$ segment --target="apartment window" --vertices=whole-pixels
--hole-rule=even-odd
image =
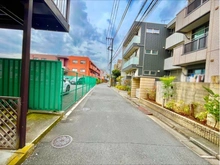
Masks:
[[[85,69],[80,69],[80,72],[84,73],[85,71]]]
[[[37,60],[38,60],[38,57],[35,57],[32,59]]]
[[[81,60],[80,63],[81,64],[85,64],[87,62],[85,60]]]
[[[144,73],[144,75],[153,75],[151,76],[156,75],[157,72],[154,70],[145,70]]]
[[[76,72],[79,71],[75,68],[73,68],[72,71]]]
[[[146,31],[147,33],[158,34],[160,33],[160,30],[158,29],[147,29]]]
[[[203,25],[198,28],[193,30],[192,33],[192,39],[193,41],[205,36],[208,34],[209,28],[207,24],[205,25]]]
[[[146,50],[146,54],[154,55],[158,55],[158,50]]]
[[[46,58],[41,58],[41,60],[46,60]]]
[[[73,64],[77,64],[78,62],[78,60],[73,60],[73,62],[72,60]]]

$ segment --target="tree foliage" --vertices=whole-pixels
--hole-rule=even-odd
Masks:
[[[113,69],[115,70],[112,70],[112,74],[115,79],[121,75],[121,71],[117,69]]]
[[[173,88],[173,82],[175,79],[175,77],[173,76],[169,76],[165,77],[161,77],[160,80],[162,82],[163,86],[163,98],[168,100],[173,94],[174,93]]]
[[[203,86],[204,89],[209,93],[208,95],[204,97],[204,99],[206,103],[204,105],[205,109],[209,112],[208,113],[212,114],[215,118],[216,122],[214,127],[215,127],[217,123],[220,119],[219,117],[220,113],[219,114],[220,110],[220,98],[219,94],[215,94],[212,90],[208,88]]]

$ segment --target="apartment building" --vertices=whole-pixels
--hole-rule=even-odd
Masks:
[[[164,59],[168,57],[168,53],[165,49],[165,41],[168,35],[168,32],[165,24],[161,24],[142,22],[134,22],[125,39],[123,45],[123,58],[122,71],[122,75],[128,79],[132,77],[139,77],[143,76],[148,77],[160,77],[165,75],[164,67]]]
[[[114,64],[114,69],[121,70],[122,68],[122,59],[118,59],[116,64]]]
[[[100,69],[91,61],[89,57],[81,56],[69,56],[68,59],[68,66],[69,70],[77,72],[84,75],[100,78]]]
[[[62,62],[62,66],[65,68],[67,68],[68,61],[68,57],[66,56],[60,56],[48,54],[30,54],[30,59],[37,60],[49,60],[56,61],[60,61]]]
[[[211,82],[211,76],[219,75],[219,49],[220,45],[219,40],[219,1],[215,0],[188,0],[188,5],[177,14],[175,19],[168,24],[167,27],[170,32],[170,36],[166,40],[166,48],[169,53],[169,58],[165,59],[164,64],[164,70],[169,71],[169,75],[176,75],[180,81],[185,82]]]

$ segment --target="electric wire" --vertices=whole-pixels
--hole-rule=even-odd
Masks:
[[[147,8],[140,18],[140,19],[137,24],[135,28],[134,30],[133,28],[133,31],[137,29],[140,25],[142,22],[152,10],[156,4],[157,4],[158,0],[152,0],[150,4],[149,4]],[[120,45],[115,52],[114,56],[112,57],[112,61],[114,61],[114,59],[118,56],[121,51],[121,47],[124,41],[127,36],[127,34],[122,41]],[[139,15],[143,9],[146,3],[146,1],[145,1],[142,6],[137,15],[134,21],[136,21],[136,20],[139,16]],[[119,52],[117,52],[118,50]],[[120,51],[119,50],[120,48]]]
[[[129,1],[123,14],[117,29],[113,38],[114,40],[121,26],[124,19],[131,4],[132,0],[129,0]]]

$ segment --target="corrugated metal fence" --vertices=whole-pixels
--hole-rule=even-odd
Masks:
[[[54,111],[58,111],[65,110],[71,106],[84,96],[90,89],[96,85],[96,78],[82,75],[76,72],[69,72],[64,76],[64,72],[60,61],[35,60],[31,60],[30,63],[29,101],[29,109],[38,110]],[[20,97],[20,89],[21,67],[21,59],[0,59],[0,96],[9,96]],[[67,79],[64,81],[64,77]]]

